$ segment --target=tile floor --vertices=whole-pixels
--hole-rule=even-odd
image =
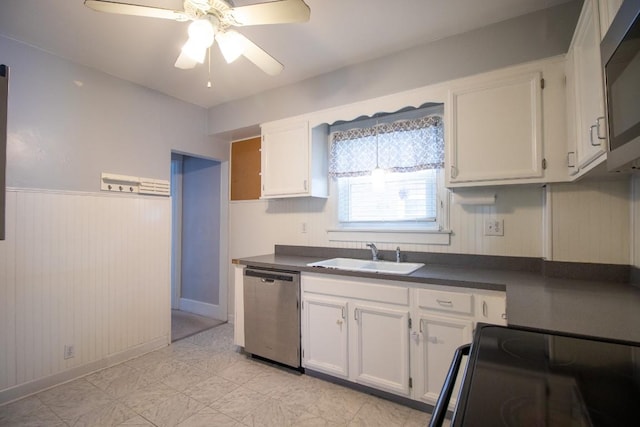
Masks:
[[[176,426],[185,427],[240,426],[424,426],[428,423],[429,414],[305,375],[301,375],[243,355],[233,344],[233,325],[225,324],[174,343],[167,347],[1,407],[0,412],[0,426]]]

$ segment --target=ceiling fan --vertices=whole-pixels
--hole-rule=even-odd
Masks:
[[[175,10],[103,0],[85,0],[83,4],[96,11],[173,20],[183,22],[192,21],[188,28],[188,39],[174,65],[182,69],[194,68],[197,63],[203,63],[208,49],[216,41],[227,63],[231,63],[242,55],[269,75],[278,75],[285,67],[270,55],[243,35],[230,27],[303,22],[309,21],[310,9],[304,0],[281,0],[236,7],[223,0],[184,0],[184,10]]]

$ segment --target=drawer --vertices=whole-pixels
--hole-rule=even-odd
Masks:
[[[303,293],[311,293],[373,301],[406,306],[410,305],[409,294],[409,288],[405,286],[392,285],[393,282],[381,280],[375,280],[353,277],[349,277],[303,273],[301,281]]]
[[[418,290],[418,306],[422,309],[450,312],[472,315],[473,313],[473,294],[457,292],[426,290]]]

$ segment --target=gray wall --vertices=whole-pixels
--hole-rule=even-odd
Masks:
[[[253,126],[261,123],[364,100],[487,71],[515,64],[566,53],[582,6],[582,0],[575,0],[559,6],[492,25],[470,32],[406,50],[395,54],[342,69],[286,87],[271,90],[255,96],[217,106],[209,110],[209,134],[217,134]]]
[[[100,191],[100,172],[105,172],[169,180],[171,150],[218,159],[228,159],[228,145],[214,143],[212,138],[206,135],[206,110],[66,60],[19,42],[0,36],[0,53],[2,62],[12,67],[9,91],[7,158],[7,185],[11,187],[87,191]]]
[[[182,219],[182,279],[181,296],[188,299],[218,305],[219,301],[220,241],[220,192],[221,166],[220,162],[187,156],[183,156]]]

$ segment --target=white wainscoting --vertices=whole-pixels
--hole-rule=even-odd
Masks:
[[[552,234],[553,260],[559,261],[597,263],[628,264],[632,262],[630,257],[631,239],[631,208],[632,204],[631,179],[629,175],[624,175],[615,179],[605,179],[563,184],[554,184],[550,186],[551,196]]]
[[[7,193],[7,239],[0,242],[0,404],[51,385],[52,380],[65,381],[92,368],[97,369],[125,357],[132,357],[170,343],[170,256],[171,204],[169,198],[144,196],[9,189]],[[64,345],[74,345],[74,358],[64,359]]]

